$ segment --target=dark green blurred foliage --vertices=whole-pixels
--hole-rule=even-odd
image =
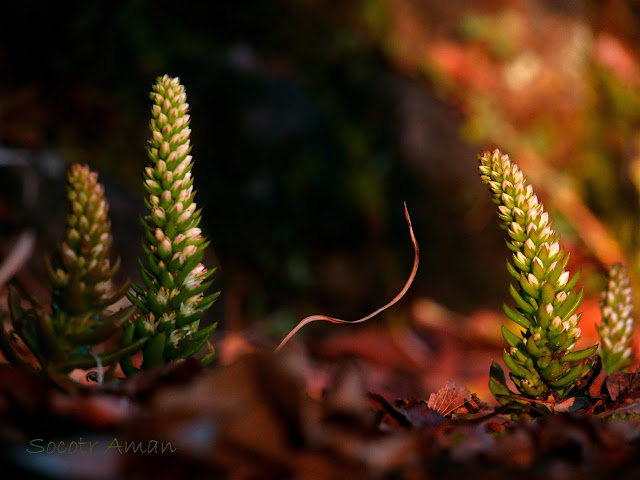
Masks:
[[[485,266],[493,261],[487,255],[475,262],[488,245],[471,242],[475,232],[466,230],[464,215],[481,189],[467,186],[475,176],[472,160],[474,149],[465,147],[457,136],[458,115],[441,104],[418,82],[397,73],[387,61],[380,43],[385,34],[386,2],[262,1],[246,2],[183,2],[179,8],[167,1],[75,2],[62,6],[30,1],[5,6],[6,28],[0,32],[0,100],[26,91],[23,101],[0,116],[0,125],[12,126],[11,131],[0,128],[0,142],[10,146],[59,147],[70,160],[88,162],[105,174],[127,183],[134,193],[137,211],[141,203],[140,172],[146,160],[143,146],[148,137],[145,98],[152,78],[165,72],[178,76],[188,86],[194,130],[194,175],[200,179],[198,195],[205,211],[203,232],[209,235],[222,267],[221,290],[238,297],[244,311],[255,320],[277,310],[277,317],[294,319],[330,305],[332,314],[357,317],[394,295],[406,278],[413,257],[402,212],[402,201],[407,201],[423,251],[421,275],[414,294],[427,292],[464,310],[503,288],[506,278],[483,279]],[[118,239],[117,212],[113,208],[115,243],[128,246],[122,258],[127,271],[133,271],[137,232],[127,232],[131,239]],[[463,192],[451,201],[441,202],[452,191]],[[494,240],[497,259],[502,247],[497,233]],[[454,264],[445,260],[453,255],[460,260]]]

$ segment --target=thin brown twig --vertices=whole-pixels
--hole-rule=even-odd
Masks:
[[[4,286],[24,265],[29,259],[34,249],[36,236],[34,229],[26,229],[19,235],[10,251],[0,266],[0,291]]]
[[[312,315],[302,320],[282,341],[274,351],[279,352],[297,332],[304,326],[312,322],[319,321],[327,321],[336,324],[354,324],[364,322],[374,317],[383,311],[389,308],[399,301],[406,293],[410,287],[417,273],[419,262],[419,248],[412,227],[410,216],[405,202],[404,207],[406,220],[408,224],[411,239],[414,249],[414,261],[411,273],[407,281],[401,291],[388,303],[365,317],[352,321],[338,319],[324,315]]]

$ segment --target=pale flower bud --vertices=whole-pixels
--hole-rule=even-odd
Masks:
[[[557,282],[557,285],[558,287],[562,287],[566,285],[569,279],[569,273],[568,271],[564,271],[560,276]]]

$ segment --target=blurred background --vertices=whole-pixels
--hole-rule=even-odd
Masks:
[[[98,1],[57,3],[25,0],[4,5],[0,44],[0,252],[5,257],[26,229],[36,231],[37,247],[17,280],[46,299],[41,256],[58,242],[64,223],[64,171],[69,162],[82,162],[99,171],[111,204],[116,250],[123,260],[123,271],[136,281],[141,232],[137,216],[143,214],[141,174],[146,158],[150,88],[156,76],[166,73],[182,78],[191,107],[197,201],[204,209],[204,228],[212,242],[207,263],[218,265],[217,286],[223,292],[209,319],[221,321],[216,336],[223,363],[254,344],[273,347],[302,318],[315,312],[355,320],[384,304],[400,290],[410,271],[414,255],[402,209],[406,200],[421,251],[421,263],[415,283],[401,304],[360,326],[311,325],[299,337],[320,357],[355,355],[388,368],[399,383],[398,370],[421,369],[427,373],[419,389],[430,391],[448,379],[464,382],[472,391],[485,392],[489,363],[500,354],[501,303],[507,299],[506,247],[489,194],[478,178],[476,154],[483,149],[501,148],[527,172],[572,254],[571,269],[582,268],[587,295],[583,324],[584,342],[594,342],[598,298],[606,265],[620,260],[640,274],[640,5],[632,0],[448,0],[258,0],[239,2]]]

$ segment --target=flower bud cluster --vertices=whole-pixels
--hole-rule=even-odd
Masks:
[[[559,236],[554,230],[548,215],[518,166],[512,163],[508,156],[497,150],[492,153],[483,151],[479,156],[481,178],[493,194],[493,202],[497,204],[499,217],[508,236],[507,245],[512,253],[511,262],[507,262],[507,268],[514,280],[509,290],[515,303],[515,308],[504,305],[506,315],[523,329],[520,336],[503,327],[503,335],[510,348],[504,351],[503,360],[511,372],[511,378],[521,394],[532,398],[551,392],[561,398],[591,367],[582,363],[573,366],[571,362],[583,360],[595,352],[596,346],[576,353],[573,349],[581,334],[579,323],[581,314],[576,313],[584,292],[574,289],[580,274],[571,275],[566,269],[570,256],[559,246]]]
[[[633,327],[633,305],[630,284],[627,269],[618,263],[609,268],[607,284],[603,293],[600,305],[602,316],[602,323],[596,327],[602,343],[600,353],[605,369],[609,374],[628,367],[632,360],[632,351],[631,347]]]
[[[109,256],[112,239],[108,214],[108,205],[105,199],[103,186],[99,183],[97,173],[92,172],[87,165],[73,164],[68,171],[67,197],[70,208],[65,231],[65,237],[59,247],[57,254],[48,266],[50,280],[53,285],[53,302],[59,310],[72,315],[83,314],[87,312],[99,312],[122,297],[129,286],[125,285],[113,291],[113,278],[119,267],[119,261],[112,265]]]
[[[199,321],[218,294],[204,295],[212,282],[207,280],[214,270],[207,270],[202,263],[206,242],[199,227],[200,213],[196,206],[191,169],[193,165],[190,142],[190,118],[185,89],[178,79],[166,75],[158,78],[150,97],[152,101],[151,136],[147,150],[151,164],[144,169],[145,203],[150,213],[142,219],[146,237],[145,247],[146,263],[142,265],[142,277],[146,288],[134,287],[128,298],[143,311],[129,327],[131,338],[152,337],[145,351],[144,367],[151,367],[161,362],[189,356],[210,337],[198,333]]]
[[[65,231],[65,236],[52,260],[46,262],[49,278],[53,288],[51,313],[40,307],[25,310],[16,290],[9,288],[9,310],[14,332],[29,349],[40,365],[40,372],[67,388],[69,383],[64,374],[76,368],[89,368],[110,366],[135,353],[146,343],[146,339],[141,339],[122,348],[97,355],[91,352],[92,346],[105,342],[115,334],[134,312],[135,307],[129,307],[107,315],[105,309],[123,297],[128,287],[128,282],[116,289],[111,286],[120,263],[110,264],[109,251],[112,242],[108,209],[102,185],[98,183],[97,175],[86,166],[75,164],[68,171],[67,197],[70,211]],[[12,346],[12,340],[7,335],[0,315],[0,349],[9,362],[33,368]]]

